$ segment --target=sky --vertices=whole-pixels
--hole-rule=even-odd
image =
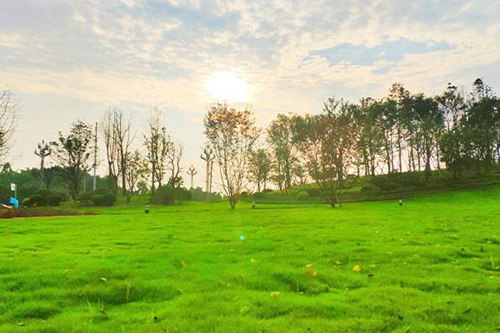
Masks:
[[[336,96],[355,102],[362,97],[380,98],[386,95],[392,83],[401,81],[412,93],[441,94],[449,81],[467,90],[479,76],[498,93],[500,85],[500,0],[401,1],[379,0],[251,1],[187,0],[142,1],[138,0],[106,1],[94,0],[52,1],[34,0],[0,0],[0,89],[10,89],[19,105],[17,124],[9,160],[15,169],[37,166],[38,161],[33,151],[39,141],[56,140],[59,130],[66,134],[72,122],[78,119],[91,123],[98,122],[109,107],[120,108],[131,115],[136,138],[135,145],[140,148],[147,113],[154,107],[163,109],[170,134],[185,146],[184,168],[192,164],[199,170],[195,184],[202,185],[203,162],[199,157],[204,142],[203,117],[210,105],[219,100],[240,107],[251,107],[260,126],[265,126],[279,113],[316,113],[321,111],[323,102],[329,97]],[[99,172],[104,174],[104,155]]]

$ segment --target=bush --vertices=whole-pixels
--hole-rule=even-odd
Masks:
[[[380,190],[380,189],[377,185],[373,184],[368,184],[364,186],[360,189],[360,192],[372,192],[370,193],[379,192]]]
[[[176,202],[181,202],[187,200],[191,200],[192,196],[191,192],[184,188],[174,188],[170,185],[166,185],[158,188],[154,193],[151,198],[151,203],[155,204],[170,205]]]
[[[99,193],[94,193],[94,194],[90,196],[90,201],[96,206],[111,206],[115,204],[116,202],[116,196],[110,193],[103,194]]]
[[[322,195],[321,190],[318,188],[311,188],[307,191],[311,197],[321,197]]]
[[[26,200],[26,206],[30,207],[39,206],[44,206],[46,205],[46,201],[45,198],[40,195],[36,194]]]
[[[297,199],[303,201],[307,200],[310,196],[309,192],[305,191],[301,191],[297,193],[296,196]]]
[[[49,195],[47,199],[47,205],[50,206],[59,206],[61,202],[65,201],[66,197],[66,195],[62,193],[54,193],[50,195]]]

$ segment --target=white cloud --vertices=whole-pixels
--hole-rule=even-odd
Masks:
[[[0,14],[0,51],[3,56],[0,65],[0,86],[9,85],[27,96],[31,94],[56,94],[94,102],[104,106],[122,103],[137,103],[144,106],[160,104],[195,115],[190,121],[198,118],[212,101],[206,90],[206,80],[212,73],[224,71],[241,73],[252,90],[254,110],[263,124],[279,112],[315,112],[329,95],[335,94],[352,100],[365,95],[380,97],[394,81],[404,82],[411,90],[432,94],[441,91],[449,80],[457,84],[466,84],[475,77],[494,73],[500,57],[497,45],[500,38],[500,25],[495,14],[500,12],[500,3],[459,0],[452,2],[430,1],[407,2],[395,1],[283,1],[181,1],[173,0],[162,2],[126,0],[119,2],[93,1],[89,2],[47,3],[41,8],[35,3],[28,5],[12,5]],[[400,59],[386,60],[387,50],[377,51],[378,60],[365,64],[347,60],[331,61],[313,53],[343,44],[355,45],[366,48],[402,41],[426,44],[429,48],[443,43],[450,46],[447,50],[403,54]],[[498,75],[491,75],[487,81],[495,90],[500,86]]]

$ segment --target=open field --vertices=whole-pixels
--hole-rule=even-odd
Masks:
[[[204,204],[188,204],[170,207],[153,207],[151,215],[144,214],[141,206],[111,208],[98,210],[103,215],[0,220],[0,332],[309,332],[492,332],[500,330],[500,231],[500,186],[486,189],[456,192],[408,199],[401,208],[395,201],[346,204],[342,209],[332,209],[325,205],[260,205],[255,211],[245,202],[235,211],[228,210],[228,203]],[[361,271],[352,270],[358,264]]]

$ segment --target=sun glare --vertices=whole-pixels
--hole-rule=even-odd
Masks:
[[[243,81],[237,77],[234,73],[230,72],[218,72],[220,73],[215,73],[208,78],[206,86],[208,94],[210,95],[210,97],[216,100],[232,102],[247,102],[248,94],[248,85]]]

